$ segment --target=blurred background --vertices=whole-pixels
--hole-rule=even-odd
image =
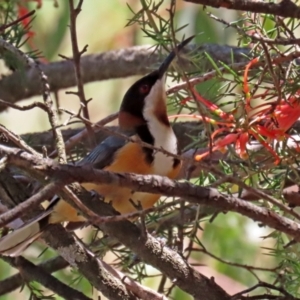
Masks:
[[[206,249],[217,257],[221,258],[224,262],[195,250],[192,255],[190,262],[205,275],[214,277],[216,282],[222,286],[230,294],[234,294],[257,282],[256,277],[248,269],[236,267],[239,264],[272,268],[276,263],[274,256],[266,255],[265,248],[274,248],[269,239],[265,240],[261,237],[270,234],[266,229],[262,229],[256,224],[234,213],[218,214],[213,224],[204,219],[201,225],[206,230],[197,232],[198,238]],[[132,14],[128,5],[136,12],[142,7],[139,0],[115,0],[105,1],[85,0],[77,24],[79,46],[81,50],[87,43],[88,47],[86,54],[96,53],[138,45],[150,45],[154,42],[145,36],[137,25],[125,27]],[[35,33],[29,44],[40,50],[46,62],[51,62],[61,60],[58,53],[71,58],[72,53],[69,30],[69,16],[68,1],[62,0],[57,0],[57,7],[53,0],[43,0],[41,8],[36,10],[36,16],[32,24],[32,31]],[[207,17],[201,6],[177,1],[176,23],[178,27],[187,24],[189,25],[178,34],[187,36],[197,33],[195,43],[211,43],[237,45],[236,33],[232,29],[228,29]],[[91,83],[85,85],[86,98],[93,98],[89,105],[91,120],[95,122],[112,113],[117,111],[123,95],[127,89],[136,78],[131,77]],[[50,128],[46,114],[42,110],[36,109],[24,112],[8,109],[0,115],[0,122],[17,134],[44,131]],[[67,268],[56,273],[61,280],[97,299],[98,295],[84,278],[80,277],[77,273]],[[60,106],[77,113],[79,106],[79,99],[73,95],[66,95],[64,90],[59,91]],[[55,255],[51,250],[47,250],[41,257],[37,258],[43,248],[39,242],[26,251],[26,257],[37,263]],[[28,299],[29,291],[26,285],[22,291],[18,290],[6,296],[0,296],[0,300],[19,299]],[[211,12],[230,22],[239,18],[237,12],[219,9]],[[0,260],[0,281],[16,271]],[[179,300],[192,299],[179,289],[175,289],[170,297]],[[154,289],[158,289],[159,279],[154,277],[145,279],[143,283]],[[19,102],[20,106],[35,101],[42,101],[40,96]],[[169,4],[166,0],[159,12],[166,15]],[[36,2],[27,2],[28,9],[36,9]],[[69,116],[62,114],[60,118],[60,123],[64,123]],[[115,258],[109,254],[104,258],[110,262]],[[204,83],[200,88],[205,92],[209,83]],[[158,274],[152,267],[147,267],[152,274]],[[268,273],[264,272],[261,278],[267,280]],[[86,231],[81,231],[80,236],[86,236]],[[55,295],[54,299],[61,299]],[[196,243],[193,247],[197,248]]]

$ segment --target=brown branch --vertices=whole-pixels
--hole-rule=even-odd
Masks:
[[[235,23],[225,21],[225,20],[218,17],[214,15],[207,11],[207,15],[211,18],[229,27],[233,28],[238,31],[239,34],[245,36],[254,42],[260,42],[271,45],[293,45],[298,44],[300,43],[300,39],[293,36],[292,38],[283,38],[279,37],[274,39],[267,38],[259,35],[257,34],[259,33],[249,34],[242,28]],[[282,24],[282,21],[283,20],[279,21],[288,33],[289,30],[284,23]]]
[[[11,277],[4,279],[0,281],[0,296],[11,292],[15,290],[22,285],[24,280],[21,274],[19,273],[17,274],[11,276]],[[41,269],[42,269],[48,273],[52,273],[60,270],[68,266],[69,264],[62,257],[58,256],[57,256],[39,264],[39,265],[35,266]]]
[[[299,186],[294,184],[295,185],[291,185],[287,184],[287,185],[281,192],[281,194],[284,200],[288,203],[290,207],[293,207],[300,206],[300,193]],[[251,191],[243,191],[240,195],[240,196],[243,200],[252,201],[257,201],[262,198],[260,197],[256,194],[251,193]],[[266,190],[268,191],[263,191],[265,192],[263,193],[270,194],[274,191],[269,190],[271,191]],[[239,194],[235,194],[236,196]]]
[[[7,102],[0,99],[0,102],[3,106],[8,107],[22,111],[25,111],[30,110],[37,107],[47,112],[47,108],[46,108],[45,104],[44,104],[40,102],[34,102],[28,105],[26,105],[22,106]]]
[[[299,298],[296,298],[294,297],[284,289],[285,288],[275,286],[275,285],[264,282],[260,282],[255,285],[251,287],[232,296],[232,300],[244,299],[273,299],[284,300],[282,299],[291,300],[299,300]],[[287,298],[283,297],[277,297],[275,298],[268,294],[269,295],[264,295],[264,297],[256,298],[253,295],[253,298],[250,296],[249,298],[248,295],[244,297],[241,297],[241,295],[246,294],[260,287],[263,287],[267,289],[268,290],[274,290],[279,292],[283,294]]]
[[[6,212],[2,213],[0,216],[0,228],[17,218],[22,216],[34,207],[35,207],[42,203],[45,199],[49,199],[53,196],[54,196],[58,189],[63,187],[64,184],[60,182],[51,182],[40,190],[39,192],[35,194],[24,202],[23,202],[19,204],[15,207]]]
[[[286,206],[273,197],[269,195],[251,187],[247,185],[243,182],[236,178],[232,176],[228,176],[224,177],[224,174],[217,169],[212,167],[205,164],[200,164],[201,167],[205,170],[209,172],[213,172],[217,175],[221,176],[222,177],[227,179],[225,180],[232,183],[234,182],[235,183],[242,188],[268,201],[273,204],[282,209],[282,211],[286,212],[290,214],[300,220],[300,215],[291,208]],[[183,157],[168,152],[163,149],[155,147],[146,143],[145,143],[141,141],[137,142],[142,146],[145,147],[164,153],[169,156],[182,160],[183,160]],[[133,142],[132,138],[116,132],[111,132],[111,133],[126,139]],[[188,158],[188,163],[193,161],[193,157]],[[82,117],[79,117],[85,122],[90,122]],[[106,128],[102,128],[103,130],[107,130]]]
[[[62,135],[60,130],[58,127],[57,117],[55,109],[53,107],[53,103],[50,92],[50,88],[47,77],[37,61],[36,61],[20,50],[11,44],[0,38],[0,47],[11,53],[14,57],[22,63],[24,68],[28,68],[35,69],[38,74],[38,81],[40,82],[41,86],[42,93],[45,106],[52,129],[54,135],[59,156],[59,160],[61,163],[66,162],[66,156],[64,148],[64,143]],[[2,98],[2,104],[6,100]]]
[[[223,8],[258,13],[272,14],[275,15],[288,18],[300,18],[300,7],[290,0],[283,0],[278,3],[261,1],[247,0],[184,0],[184,1],[202,5],[207,6],[218,8],[222,7]]]
[[[157,176],[144,176],[132,174],[114,174],[109,172],[83,167],[55,164],[48,159],[38,159],[31,155],[24,152],[17,155],[16,149],[9,149],[4,146],[0,147],[2,153],[6,153],[8,157],[8,162],[27,170],[33,169],[64,182],[68,183],[73,181],[112,184],[129,187],[138,191],[157,193],[172,196],[184,197],[190,202],[212,206],[223,209],[237,212],[292,236],[298,241],[300,240],[300,228],[299,224],[291,220],[281,216],[265,208],[260,207],[244,201],[238,198],[221,194],[216,189],[205,188],[186,183],[175,182],[163,177]],[[159,269],[165,274],[171,278],[176,277],[178,286],[194,295],[201,295],[205,290],[207,295],[207,288],[212,288],[212,283],[201,276],[189,267],[184,260],[175,253],[158,242],[149,235],[143,236],[139,230],[135,229],[134,225],[127,221],[108,223],[99,225],[104,232],[116,237],[119,241],[137,253],[141,259]],[[110,206],[96,199],[89,199],[92,201],[85,201],[86,199],[82,197],[82,202],[92,211],[102,216],[112,214]],[[159,261],[156,252],[159,251],[162,255]],[[194,288],[191,287],[188,281],[193,283]],[[220,293],[218,298],[211,299],[220,299]]]
[[[154,69],[163,60],[157,52],[153,52],[153,48],[149,46],[136,46],[130,48],[110,51],[98,54],[85,55],[81,59],[82,81],[84,83],[117,78],[121,78],[136,75],[142,75],[147,73]],[[37,70],[32,69],[24,73],[20,71],[15,72],[11,75],[3,78],[0,82],[0,99],[11,103],[40,94],[41,86]],[[68,88],[76,85],[76,80],[73,62],[69,60],[40,65],[42,70],[48,78],[51,91],[55,91]],[[197,48],[199,53],[207,52],[216,61],[221,61],[228,65],[232,63],[232,56],[234,56],[234,62],[242,62],[247,61],[246,56],[250,53],[248,48],[242,48],[209,44],[205,44],[200,46],[189,46],[191,50]],[[201,67],[205,70],[211,69],[211,63],[204,56]],[[2,105],[0,105],[0,112],[7,108]],[[0,43],[0,49],[6,46]]]
[[[51,132],[47,131],[43,132],[26,134],[21,135],[21,138],[33,147],[36,151],[42,152],[45,146],[49,154],[54,155],[53,140]],[[199,134],[199,122],[182,122],[173,124],[173,128],[178,138],[179,144],[179,149],[185,148],[194,141],[190,137]],[[86,136],[86,131],[82,128],[77,128],[73,129],[67,129],[62,131],[64,140],[70,140],[71,142],[69,146],[66,142],[66,148],[70,149],[74,144],[82,138],[81,135]],[[98,144],[99,143],[109,136],[109,132],[114,131],[118,128],[114,126],[108,127],[109,131],[103,131],[101,128],[106,121],[110,121],[110,117],[99,121],[100,122],[95,123],[96,140]],[[80,152],[84,155],[88,153],[91,149],[84,139],[81,144],[77,146],[80,147]],[[10,146],[15,146],[15,143],[13,143],[8,140],[2,140],[2,144]],[[224,158],[224,154],[222,157],[218,156],[217,159],[221,159]],[[116,115],[111,115],[112,119],[116,117]],[[192,153],[187,153],[190,158]],[[181,172],[181,178],[185,175]],[[75,140],[73,142],[72,140],[74,136]],[[196,174],[197,170],[196,168],[195,172]]]
[[[200,213],[198,206],[186,206],[185,209],[183,218],[178,212],[178,211],[160,218],[159,220],[156,220],[147,225],[147,230],[151,232],[151,231],[155,231],[156,235],[168,228],[172,228],[179,224],[183,225],[190,222],[195,219],[197,214],[199,220],[200,219],[211,214],[217,210],[208,207],[202,206],[200,208]],[[13,291],[22,285],[23,280],[20,274],[17,274],[1,281],[0,282],[0,296]],[[40,266],[50,273],[57,271],[64,268],[69,265],[62,257],[59,256],[54,258],[40,264]],[[117,243],[117,241],[111,237],[106,237],[99,240],[94,241],[90,246],[92,249],[97,247],[97,251],[104,245],[112,245],[108,247],[114,247]],[[131,280],[131,279],[127,277],[125,278],[131,282],[128,283],[130,286],[138,284],[137,282]],[[127,286],[128,290],[132,288]],[[143,286],[142,288],[144,289],[147,287]],[[151,289],[150,293],[154,292]],[[2,193],[0,195],[2,198]],[[125,282],[126,286],[128,284]]]
[[[118,300],[127,299],[133,300],[136,297],[131,297],[128,293],[123,283],[106,270],[101,261],[82,244],[73,235],[69,233],[60,225],[48,226],[43,235],[48,243],[73,267],[79,269],[82,274],[89,280],[92,285],[110,299],[114,299]],[[14,197],[14,192],[16,195],[16,199],[5,199],[8,197],[2,198],[2,199],[9,208],[13,208],[13,204],[15,200],[22,203],[28,196],[27,191],[22,185],[18,185],[15,181],[9,174],[5,174],[6,178],[6,181],[1,183],[8,193],[7,196]],[[29,219],[30,219],[36,216],[34,206],[32,206],[30,211],[28,211]],[[3,173],[7,173],[5,169]]]
[[[88,134],[88,130],[86,128],[81,131],[70,137],[65,143],[65,148],[67,152],[80,142],[85,138],[87,138]],[[106,117],[94,124],[94,126],[92,126],[96,133],[100,131],[102,127],[108,123],[112,122],[114,120],[118,117],[118,113],[114,113]],[[49,156],[49,157],[53,157],[52,158],[56,156],[57,152],[55,149]]]
[[[216,189],[200,187],[186,182],[183,183],[170,180],[168,178],[154,175],[150,175],[144,176],[135,174],[125,173],[120,174],[92,168],[88,166],[83,167],[70,165],[60,165],[48,159],[42,159],[21,151],[18,149],[0,146],[0,153],[7,156],[9,164],[12,164],[30,172],[39,172],[65,184],[69,184],[73,182],[86,182],[118,185],[131,188],[138,191],[161,194],[168,196],[182,197],[193,203],[207,205],[217,207],[224,210],[235,211],[248,217],[292,236],[297,240],[300,240],[300,225],[292,220],[281,216],[265,208],[244,201],[234,196],[220,194]],[[261,194],[258,190],[256,194]]]
[[[198,249],[191,249],[194,251],[201,252],[224,264],[234,267],[241,268],[248,270],[255,271],[260,271],[275,272],[281,267],[279,266],[272,268],[267,268],[249,265],[228,261],[224,259],[213,254],[203,247],[204,248]],[[185,249],[186,251],[190,249]]]
[[[83,117],[89,120],[90,119],[88,107],[88,102],[86,99],[85,95],[81,69],[80,64],[82,54],[87,51],[87,46],[84,47],[82,51],[79,51],[78,44],[77,36],[76,25],[77,18],[81,10],[82,2],[84,1],[80,0],[76,8],[74,6],[74,0],[69,0],[70,18],[70,27],[71,43],[72,47],[73,57],[72,61],[73,61],[77,87],[78,91],[75,93],[79,98],[81,105],[80,109],[81,109],[83,113]],[[93,136],[93,131],[91,125],[86,124],[86,128],[89,134],[91,141]]]
[[[190,205],[185,205],[183,215],[180,210],[169,211],[165,214],[160,216],[160,218],[154,220],[147,224],[147,231],[156,235],[159,235],[165,231],[178,226],[183,226],[192,222],[197,222],[205,217],[211,216],[211,215],[222,211],[219,209],[206,206],[200,206],[192,204],[188,204]],[[106,253],[107,249],[111,249],[115,247],[120,244],[116,239],[111,236],[106,236],[106,237],[96,240],[90,245],[92,249],[96,249],[102,253]],[[108,217],[100,217],[103,218],[110,218]]]
[[[239,63],[233,64],[228,66],[227,68],[223,67],[218,68],[218,71],[211,71],[196,77],[192,78],[190,78],[187,83],[187,81],[181,82],[173,86],[166,91],[167,95],[170,95],[179,91],[183,89],[188,89],[189,85],[193,86],[198,84],[209,80],[213,78],[216,78],[220,73],[224,73],[228,72],[228,68],[228,67],[234,70],[241,70],[245,68],[245,66],[250,62],[242,62],[244,63]]]
[[[128,291],[130,291],[140,299],[151,300],[163,300],[164,298],[163,296],[148,288],[144,287],[133,280],[127,276],[125,276],[120,272],[116,270],[112,267],[107,264],[103,261],[101,261],[101,268],[102,268],[101,272],[104,273],[107,271],[107,273],[104,277],[105,280],[106,276],[108,280],[112,280],[113,279],[113,275],[116,280],[119,279],[121,283],[122,282]],[[61,249],[62,246],[60,245],[58,250],[60,254],[62,251],[63,253],[66,251]],[[135,299],[135,297],[130,297],[129,293],[128,295],[123,295],[129,297],[128,299]],[[81,211],[90,211],[87,208]],[[70,254],[71,253],[66,254],[69,256]],[[100,264],[100,261],[98,261],[98,264]],[[71,199],[74,200],[74,197]],[[103,269],[104,267],[105,271]]]
[[[108,288],[110,287],[109,284],[111,284],[112,276],[114,276],[124,283],[128,290],[132,292],[142,299],[154,299],[159,300],[163,299],[163,296],[158,294],[150,289],[142,286],[135,282],[131,279],[127,277],[123,276],[112,268],[103,262],[101,261],[102,267],[106,269],[108,273],[106,275],[101,271],[105,279],[103,280],[108,282]],[[75,251],[79,246],[81,250],[82,245],[73,244],[73,246],[69,245],[70,248],[68,252],[66,252],[65,246],[60,244],[58,250],[59,254],[61,251],[63,256],[67,256],[66,260],[71,260],[71,265],[74,259],[73,255],[78,256]],[[12,215],[16,209],[23,205],[27,204],[30,199],[28,199],[9,211]],[[34,196],[38,196],[34,199],[43,201],[45,199],[45,195],[42,193],[38,193]],[[34,204],[33,201],[30,206],[31,210],[34,209],[34,205],[37,205],[37,200]],[[89,269],[89,267],[85,267],[86,273]],[[10,186],[5,185],[6,188],[10,189]],[[102,288],[106,285],[102,283]],[[78,258],[80,261],[83,258]],[[26,209],[23,211],[25,212],[28,210]],[[90,254],[88,251],[87,253],[89,256]],[[6,178],[7,176],[9,180],[9,178],[6,173]],[[95,276],[92,273],[91,276]],[[111,298],[114,299],[119,299],[117,298]],[[89,260],[86,262],[89,263]],[[64,240],[68,238],[64,238]],[[79,255],[83,255],[82,253]],[[81,206],[78,207],[81,208]],[[108,274],[111,273],[111,275]]]
[[[93,286],[109,299],[123,300],[137,300],[131,293],[127,291],[126,286],[121,281],[108,271],[103,264],[103,262],[88,249],[73,235],[68,232],[60,225],[52,225],[44,232],[43,237],[50,246],[54,249],[73,267],[79,270],[83,276],[85,276]]]
[[[271,195],[268,194],[261,190],[248,185],[246,183],[233,175],[226,175],[221,171],[212,166],[202,163],[201,165],[203,169],[209,172],[212,172],[217,176],[226,182],[234,183],[235,184],[244,190],[245,190],[256,196],[269,202],[281,209],[282,211],[287,213],[293,216],[297,219],[300,220],[300,215],[290,207],[286,206],[280,201]]]
[[[0,32],[6,31],[4,30],[6,29],[13,26],[14,25],[15,25],[19,23],[27,18],[28,18],[34,15],[35,14],[35,10],[33,10],[29,12],[15,20],[7,24],[4,24],[0,26]]]
[[[82,1],[81,0],[76,8],[74,6],[74,0],[69,0],[70,18],[70,28],[71,42],[73,55],[73,59],[72,59],[74,66],[76,81],[76,83],[78,90],[77,94],[80,100],[82,107],[83,112],[83,116],[87,119],[89,119],[88,103],[85,97],[85,96],[82,79],[82,74],[80,66],[81,55],[86,51],[86,46],[83,51],[84,52],[80,52],[78,46],[77,34],[76,29],[76,21],[79,14],[81,10]]]
[[[117,227],[119,232],[123,234],[123,238],[120,241],[138,254],[141,259],[159,269],[172,279],[176,278],[176,284],[181,288],[193,295],[205,296],[207,300],[228,299],[227,294],[212,281],[197,272],[187,264],[185,260],[176,252],[164,246],[154,238],[147,234],[141,236],[140,230],[134,225],[127,221],[108,223],[111,225],[103,225],[102,229],[110,235],[115,236],[119,239],[119,234],[116,233]],[[100,281],[96,277],[85,273],[92,268],[94,274],[98,270],[99,262],[93,260],[90,264],[85,252],[81,254],[79,259],[78,255],[70,254],[70,250],[74,250],[69,245],[74,243],[71,237],[65,237],[60,225],[56,230],[54,237],[49,241],[51,246],[64,256],[65,259],[76,265],[87,278],[94,284],[95,280]],[[100,201],[95,197],[91,197],[90,193],[82,192],[83,199],[87,199],[93,203],[92,207],[84,201],[83,202],[90,210],[96,212],[100,216],[105,216],[114,214],[110,205]],[[17,155],[19,157],[18,161],[26,164],[26,160],[22,160],[23,155],[31,155],[24,152]],[[33,173],[37,172],[44,173],[36,163],[34,163],[35,167]],[[49,162],[49,167],[52,161],[49,158],[44,160]],[[82,251],[76,249],[75,253]],[[60,237],[58,242],[56,236]],[[27,169],[30,170],[27,164]],[[124,241],[125,236],[127,241]],[[61,194],[65,197],[67,195]],[[71,201],[72,205],[75,204]]]
[[[291,235],[298,241],[300,241],[300,225],[296,222],[281,216],[265,208],[254,205],[232,196],[220,194],[217,190],[213,189],[200,187],[187,183],[175,182],[163,177],[157,176],[144,176],[132,174],[113,174],[108,172],[84,168],[76,171],[76,167],[71,166],[71,169],[66,168],[61,171],[45,172],[54,177],[64,175],[70,177],[74,176],[72,181],[102,183],[111,184],[128,187],[138,191],[162,194],[168,196],[183,197],[187,200],[193,203],[207,205],[219,208],[226,211],[233,211],[241,214],[270,227]]]
[[[58,119],[56,110],[54,108],[53,101],[51,97],[50,90],[50,88],[47,77],[40,67],[39,63],[35,63],[36,68],[39,70],[40,78],[40,80],[42,84],[42,90],[43,98],[45,105],[47,109],[48,118],[52,129],[53,135],[55,139],[55,143],[58,154],[58,159],[60,163],[64,163],[67,161],[66,156],[65,147],[63,137],[61,131],[58,126]]]
[[[35,265],[22,257],[15,258],[5,257],[0,257],[5,261],[14,267],[18,269],[20,273],[20,277],[28,281],[36,281],[38,282],[55,293],[66,299],[90,300],[92,299],[80,292],[63,283],[54,277],[50,275],[47,271],[40,267]]]
[[[176,285],[177,285],[188,293],[194,296],[205,296],[206,300],[229,299],[229,296],[213,281],[202,275],[193,269],[178,252],[172,250],[167,247],[158,240],[154,238],[149,234],[140,229],[130,222],[126,220],[120,222],[106,223],[99,225],[99,228],[111,236],[116,237],[119,241],[137,254],[140,259],[158,269],[172,280],[176,279]],[[88,209],[96,213],[101,217],[116,214],[109,204],[102,202],[96,197],[91,197],[90,192],[81,191],[80,195],[82,202],[86,205]],[[88,218],[89,216],[83,213],[84,216]]]
[[[139,182],[141,183],[140,179]]]
[[[7,138],[17,146],[24,150],[28,151],[28,152],[39,156],[41,155],[37,152],[26,143],[25,142],[22,138],[6,128],[4,125],[0,124],[0,132]]]

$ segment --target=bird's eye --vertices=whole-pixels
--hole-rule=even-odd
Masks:
[[[149,85],[145,84],[144,84],[140,86],[139,91],[141,94],[147,94],[148,93],[150,89]]]

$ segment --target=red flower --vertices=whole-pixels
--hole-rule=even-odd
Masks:
[[[20,0],[17,4],[18,13],[18,17],[21,18],[29,14],[30,13],[26,5],[26,2],[36,2],[37,4],[36,8],[38,9],[41,8],[42,4],[42,0]],[[29,45],[31,49],[35,49],[36,48],[33,42],[32,38],[34,37],[35,33],[34,31],[30,30],[30,21],[31,23],[30,17],[26,17],[28,18],[23,18],[21,21],[23,27],[26,31],[26,35],[28,40]]]
[[[24,18],[21,22],[23,26],[23,28],[28,31],[26,33],[27,38],[29,39],[33,37],[35,33],[33,31],[29,30],[27,30],[29,28],[30,23],[30,19],[28,18]],[[21,18],[28,14],[29,12],[29,11],[26,6],[21,6],[19,3],[18,8],[18,17]]]
[[[206,121],[212,124],[216,124],[220,127],[210,136],[213,143],[212,149],[200,155],[196,155],[195,159],[199,161],[213,152],[218,150],[221,151],[228,145],[234,144],[236,154],[243,159],[248,158],[247,145],[253,138],[259,142],[274,156],[276,165],[280,162],[280,158],[276,152],[271,146],[271,142],[285,139],[291,137],[285,132],[300,118],[300,91],[296,92],[295,95],[290,95],[286,101],[282,100],[271,103],[264,104],[260,106],[261,110],[253,114],[253,108],[250,100],[259,98],[263,99],[267,96],[273,96],[268,88],[264,93],[258,95],[252,96],[248,84],[248,73],[250,68],[259,62],[258,57],[249,62],[245,69],[244,76],[244,82],[243,86],[245,97],[245,118],[244,122],[237,122],[237,118],[234,113],[229,114],[224,112],[216,105],[205,99],[194,89],[191,90],[196,99],[206,106],[212,112],[221,118],[224,122],[221,122],[205,117],[193,115],[192,117]],[[222,133],[222,138],[218,139],[219,134]],[[175,117],[184,116],[188,115],[178,115]],[[264,109],[261,109],[265,106],[268,106]]]

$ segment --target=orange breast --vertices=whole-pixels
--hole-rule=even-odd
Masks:
[[[93,190],[105,197],[105,202],[111,202],[114,208],[122,214],[130,213],[136,211],[136,209],[129,200],[131,199],[134,203],[138,204],[140,202],[141,206],[145,209],[153,206],[160,196],[161,195],[138,192],[135,192],[127,188],[112,185],[88,183],[81,184],[86,190]],[[145,154],[141,146],[136,143],[129,143],[116,153],[113,164],[103,169],[114,172],[127,172],[140,174],[144,175],[149,174],[154,174],[152,169],[145,159]],[[63,220],[76,221],[81,221],[82,217],[77,215],[76,211],[64,201],[60,201],[61,203],[54,208],[56,212],[50,220],[51,223],[62,222]],[[180,164],[174,169],[167,171],[167,176],[172,179],[178,175],[180,168]]]

